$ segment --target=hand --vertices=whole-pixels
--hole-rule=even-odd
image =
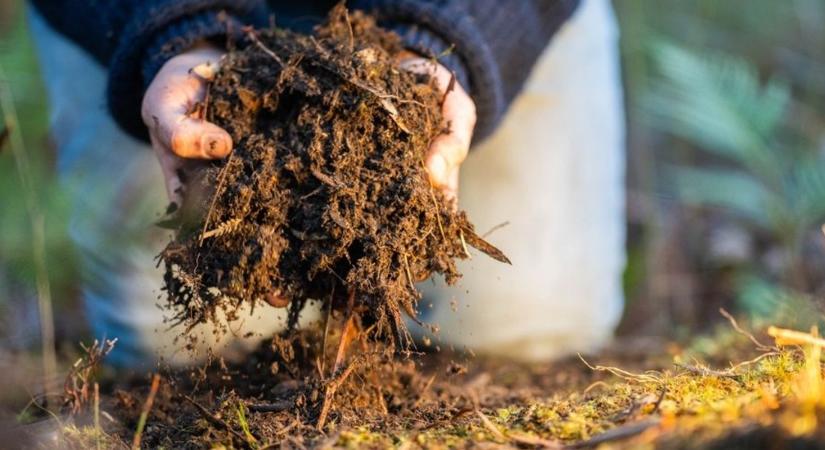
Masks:
[[[232,151],[232,140],[229,134],[221,128],[200,118],[189,114],[197,103],[203,100],[206,90],[206,84],[217,69],[222,52],[211,48],[198,48],[179,55],[169,60],[160,70],[150,84],[144,96],[141,113],[144,122],[148,128],[152,146],[160,163],[164,177],[168,197],[171,202],[181,205],[184,187],[178,174],[185,164],[186,159],[218,159],[226,157]]]
[[[181,205],[184,188],[179,173],[188,159],[208,160],[225,158],[231,152],[233,143],[229,134],[221,128],[189,113],[196,104],[204,99],[207,83],[217,69],[222,52],[211,48],[199,48],[187,52],[170,59],[161,69],[150,84],[144,96],[141,113],[143,120],[149,130],[151,143],[162,169],[168,197],[171,202]],[[290,302],[281,297],[277,291],[265,296],[264,301],[275,307],[286,307]]]
[[[445,96],[442,106],[442,115],[445,127],[450,131],[434,139],[428,152],[425,162],[431,182],[435,187],[440,188],[451,201],[456,202],[458,193],[460,166],[468,154],[476,121],[476,110],[474,102],[462,86],[453,80],[453,75],[446,67],[427,59],[409,54],[401,56],[399,67],[412,72],[430,74],[434,79],[437,89]]]

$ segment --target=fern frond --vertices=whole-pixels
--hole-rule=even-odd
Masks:
[[[760,175],[777,181],[781,176],[781,158],[770,148],[773,138],[789,100],[789,90],[785,83],[774,79],[762,86],[755,68],[738,58],[723,55],[705,56],[666,41],[661,41],[652,46],[652,55],[659,69],[660,75],[642,102],[643,111],[652,124],[697,144],[707,151],[727,158]]]
[[[766,188],[759,180],[747,173],[740,171],[719,169],[672,168],[669,171],[680,199],[684,202],[698,206],[716,207],[731,210],[753,224],[768,229],[772,228],[789,213],[781,197]]]
[[[234,218],[222,223],[215,228],[209,231],[205,232],[200,236],[200,240],[202,241],[209,238],[222,236],[233,232],[237,230],[242,222],[242,218]]]

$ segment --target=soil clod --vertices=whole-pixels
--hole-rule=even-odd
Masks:
[[[467,244],[500,261],[509,262],[503,253],[479,237],[464,212],[455,210],[449,200],[430,184],[423,162],[433,138],[447,131],[440,114],[442,96],[426,76],[396,69],[395,60],[402,50],[398,37],[377,27],[372,18],[337,7],[326,23],[309,36],[279,29],[246,31],[247,43],[226,56],[211,81],[205,117],[230,132],[235,150],[228,159],[203,169],[190,180],[185,202],[178,213],[177,236],[161,255],[166,267],[165,288],[175,312],[174,321],[189,326],[217,319],[220,310],[232,321],[243,302],[289,304],[291,328],[308,299],[328,301],[338,310],[348,305],[347,293],[354,293],[356,306],[350,310],[368,317],[375,335],[403,346],[408,340],[402,314],[414,316],[420,295],[413,284],[439,273],[451,284],[460,277],[455,260],[467,257]]]

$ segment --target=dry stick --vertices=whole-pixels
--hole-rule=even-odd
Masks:
[[[731,325],[737,332],[746,337],[755,345],[758,350],[765,351],[777,351],[776,347],[767,346],[763,344],[758,340],[750,333],[741,328],[734,317],[727,311],[723,308],[719,309],[720,314],[724,317],[729,321]]]
[[[467,258],[470,259],[472,258],[467,246],[464,236],[463,230],[461,230],[459,234],[461,243],[463,248],[463,250]]]
[[[435,212],[438,226],[443,240],[447,242],[447,240],[441,220],[440,213],[440,206],[436,198],[434,188],[431,180],[428,179],[429,190],[430,192],[431,198],[435,206]],[[426,174],[426,167],[422,158],[422,164]]]
[[[345,9],[344,11],[345,15],[345,20],[348,27],[349,37],[349,50],[351,54],[354,50],[354,34],[353,29],[348,12],[349,11]]]
[[[814,336],[808,333],[771,326],[767,330],[768,335],[775,339],[776,345],[780,346],[799,345],[811,345],[825,348],[825,339]]]
[[[19,176],[32,229],[32,248],[35,265],[35,274],[41,341],[41,349],[43,357],[44,393],[47,399],[53,396],[53,390],[52,382],[56,379],[57,363],[54,345],[55,336],[51,293],[46,262],[45,217],[39,207],[33,183],[30,177],[31,173],[28,160],[19,126],[11,89],[4,71],[0,65],[0,107],[3,112],[3,120],[16,168]]]
[[[741,362],[731,367],[731,370],[735,370],[741,367],[753,364],[758,362],[768,357],[781,355],[778,349],[777,351],[765,353],[754,358],[753,359]]]
[[[325,367],[326,354],[327,342],[328,337],[330,320],[332,315],[332,305],[334,298],[335,289],[335,285],[333,285],[330,296],[324,328],[324,333],[322,343],[321,371],[321,376],[323,376],[323,372]]]
[[[255,404],[247,405],[248,409],[253,412],[265,413],[272,412],[278,412],[286,410],[294,406],[294,401],[285,400],[277,402],[264,404]]]
[[[722,370],[716,370],[698,365],[690,365],[688,364],[675,362],[674,365],[677,367],[692,373],[705,377],[711,376],[710,377],[728,378],[737,379],[742,375],[735,373],[732,369]]]
[[[332,405],[334,395],[337,390],[349,376],[355,368],[358,362],[354,361],[339,375],[332,380],[328,382],[325,388],[324,399],[322,403],[322,406],[316,426],[319,431],[323,430],[327,417]]]
[[[349,346],[357,333],[357,328],[355,324],[355,315],[351,313],[345,324],[342,334],[333,368],[333,374],[338,373],[343,365]]]
[[[264,44],[260,40],[255,32],[252,28],[246,28],[245,30],[247,34],[251,41],[257,46],[265,53],[271,57],[283,67],[286,66],[281,58]]]
[[[494,226],[482,235],[480,236],[483,240],[496,231],[509,225],[510,225],[510,221],[505,221]]]
[[[201,234],[199,245],[202,245],[206,235],[208,233],[207,230],[211,217],[214,208],[218,197],[220,194],[230,165],[235,153],[231,153],[224,167],[223,167],[219,176],[219,180],[208,211],[207,212],[203,228]]]
[[[185,400],[194,406],[199,413],[210,423],[221,428],[230,433],[236,438],[245,443],[247,442],[245,437],[237,431],[232,428],[224,421],[210,412],[203,406],[187,395],[183,395],[184,400]]]
[[[357,335],[358,331],[355,322],[355,315],[352,311],[354,304],[355,289],[351,289],[349,295],[348,302],[349,316],[343,329],[333,368],[333,374],[334,378],[326,384],[324,391],[324,397],[316,426],[318,430],[322,430],[325,424],[329,411],[332,407],[334,394],[338,388],[353,370],[356,364],[355,362],[351,363],[345,370],[341,370],[345,359],[348,348]]]
[[[99,385],[96,381],[94,384],[94,417],[95,439],[96,449],[100,449],[100,436],[102,432],[100,425],[100,412],[99,389]]]
[[[619,368],[607,366],[602,366],[598,365],[594,366],[585,360],[583,356],[579,352],[578,357],[590,370],[596,371],[607,372],[612,374],[627,381],[645,382],[649,383],[662,384],[662,379],[655,375],[650,373],[638,374],[627,371]]]
[[[408,258],[406,253],[405,251],[402,255],[404,260],[407,279],[412,293],[416,293],[417,292],[415,288],[412,276],[410,269]]]
[[[147,398],[143,406],[139,419],[136,431],[133,437],[132,446],[132,450],[139,450],[141,441],[142,433],[146,424],[148,416],[153,405],[154,399],[159,387],[160,377],[156,372],[153,376],[149,393]]]
[[[561,449],[565,448],[564,446],[555,441],[549,440],[534,436],[519,434],[521,433],[508,433],[508,438],[517,444],[537,447],[545,449]]]
[[[506,432],[508,433],[503,432],[484,414],[477,408],[474,411],[476,415],[480,420],[483,426],[495,436],[499,440],[507,442],[514,442],[518,444],[536,446],[549,449],[561,449],[565,447],[557,442],[536,437]]]
[[[508,439],[497,426],[490,421],[480,410],[476,409],[475,413],[480,420],[483,425],[487,429],[498,439],[503,441],[507,441]]]
[[[565,446],[565,448],[576,449],[594,447],[609,442],[628,438],[640,434],[650,428],[660,424],[660,419],[651,419],[637,422],[611,429],[588,440],[576,442]]]

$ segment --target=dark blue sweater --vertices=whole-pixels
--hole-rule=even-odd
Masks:
[[[109,110],[121,126],[134,136],[147,140],[147,131],[140,118],[140,104],[146,87],[164,63],[199,40],[224,38],[229,30],[239,30],[242,25],[266,26],[274,16],[276,24],[307,32],[338,0],[120,0],[30,0],[53,27],[79,44],[110,70],[107,91]],[[477,105],[478,119],[475,133],[477,142],[491,133],[522,86],[536,60],[553,35],[577,7],[579,0],[349,0],[348,7],[373,12],[382,24],[397,31],[411,50],[437,55],[454,46],[440,61],[455,72],[458,79],[469,91]]]

